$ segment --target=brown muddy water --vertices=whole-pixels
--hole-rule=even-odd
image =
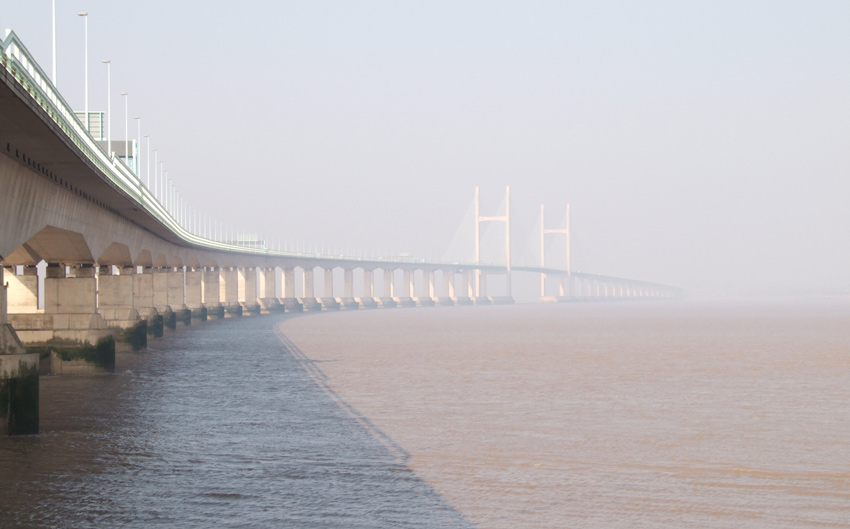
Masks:
[[[120,356],[116,375],[41,378],[42,433],[37,436],[0,439],[0,527],[479,527],[483,528],[546,527],[850,527],[850,299],[593,303],[352,311],[291,318],[259,317],[197,325],[152,343],[149,352]]]
[[[452,308],[437,310],[344,313],[285,321],[280,329],[318,369],[317,377],[351,412],[402,449],[405,464],[475,526],[488,528],[637,527],[718,527],[753,528],[850,527],[850,302],[846,300],[723,301]]]

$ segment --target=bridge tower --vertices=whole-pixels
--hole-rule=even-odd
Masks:
[[[475,191],[475,260],[477,264],[481,264],[480,249],[480,225],[484,222],[505,222],[506,241],[505,245],[506,265],[506,297],[512,300],[511,271],[511,242],[510,205],[510,187],[506,185],[506,200],[505,215],[501,216],[480,216],[480,188],[476,186]],[[477,269],[475,275],[476,279],[475,284],[475,294],[478,301],[483,302],[487,298],[486,275],[483,270]]]
[[[565,267],[566,275],[561,277],[559,288],[559,293],[560,297],[571,296],[571,251],[570,228],[570,204],[566,205],[566,226],[563,228],[545,228],[544,204],[541,204],[540,215],[541,220],[540,259],[540,264],[541,268],[545,268],[545,236],[551,234],[560,234],[565,235],[566,254],[565,255]],[[541,273],[541,299],[545,297],[545,282],[548,274]]]

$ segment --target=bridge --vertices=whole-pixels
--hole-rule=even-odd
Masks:
[[[302,253],[269,248],[265,241],[237,234],[193,213],[157,180],[143,179],[136,163],[129,163],[129,142],[104,142],[91,134],[91,116],[74,111],[14,33],[7,32],[0,53],[0,259],[0,432],[21,434],[38,432],[38,374],[84,374],[114,370],[115,351],[137,351],[165,332],[211,318],[228,318],[272,312],[512,303],[511,273],[519,271],[541,274],[541,297],[548,279],[558,283],[557,301],[671,297],[681,294],[677,288],[659,284],[572,271],[569,262],[569,229],[541,229],[541,266],[511,266],[509,189],[505,216],[481,217],[476,189],[476,256],[473,262],[433,262],[404,257],[363,257]],[[480,259],[480,223],[506,222],[505,263],[485,263]],[[543,235],[566,234],[568,260],[564,268],[544,268]],[[505,275],[505,292],[495,296],[487,291],[487,276]],[[317,297],[317,280],[323,281],[322,295]]]

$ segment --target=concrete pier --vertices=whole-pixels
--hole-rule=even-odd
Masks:
[[[203,302],[204,286],[203,282],[204,276],[204,271],[198,268],[187,268],[185,272],[185,304],[191,315],[191,319],[198,321],[206,321],[208,317],[208,313],[206,307]]]
[[[0,266],[0,435],[19,435],[36,434],[39,430],[39,354],[26,351],[12,325],[8,324],[9,289],[4,267]]]
[[[258,302],[257,291],[257,270],[254,268],[237,268],[238,286],[238,299],[243,309],[243,315],[259,315],[262,310]]]
[[[147,346],[147,319],[142,319],[135,307],[135,267],[125,267],[120,270],[120,274],[116,274],[112,266],[100,266],[97,276],[97,309],[103,318],[108,328],[113,330],[116,346],[116,352],[126,352],[139,351]]]
[[[38,354],[40,374],[87,374],[113,371],[115,360],[115,339],[102,316],[97,311],[97,291],[95,273],[93,265],[79,265],[71,268],[71,274],[66,274],[65,265],[54,263],[47,266],[47,275],[44,281],[44,312],[21,314],[8,314],[8,321],[14,328],[19,339],[28,352]]]
[[[182,326],[187,326],[191,324],[191,312],[185,302],[185,276],[183,267],[178,267],[165,272],[167,279],[167,302],[174,314],[176,323]]]
[[[233,268],[222,268],[220,272],[220,297],[224,310],[224,318],[241,317],[243,313],[243,307],[239,302],[238,279],[238,271]]]
[[[283,310],[283,306],[279,302],[276,294],[277,290],[278,273],[275,268],[261,268],[259,271],[259,297],[258,302],[261,308],[261,313],[266,314]]]
[[[142,274],[137,274],[133,276],[134,290],[134,305],[141,318],[147,320],[147,332],[149,337],[159,338],[163,336],[164,322],[164,318],[156,308],[154,303],[153,272],[153,267],[142,267]]]
[[[207,267],[202,271],[203,279],[203,304],[206,309],[207,319],[211,318],[220,319],[224,318],[224,308],[221,302],[221,271],[216,267]]]

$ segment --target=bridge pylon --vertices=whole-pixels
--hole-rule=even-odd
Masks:
[[[475,263],[481,265],[480,246],[480,225],[484,222],[505,222],[506,241],[505,248],[506,268],[505,272],[506,276],[506,298],[512,301],[511,268],[511,255],[510,186],[506,186],[506,201],[505,214],[501,216],[480,216],[480,188],[476,185],[475,190]],[[475,291],[476,303],[489,303],[490,299],[487,294],[486,279],[486,274],[482,269],[477,269],[475,273]]]
[[[565,235],[565,269],[566,275],[560,275],[559,294],[560,298],[571,297],[571,251],[570,228],[570,205],[566,204],[566,226],[563,228],[545,228],[545,222],[544,205],[541,203],[540,212],[541,225],[540,236],[540,264],[541,268],[545,268],[546,264],[545,259],[545,236],[550,234]],[[541,299],[545,299],[545,286],[547,275],[546,273],[541,273],[540,293]]]

